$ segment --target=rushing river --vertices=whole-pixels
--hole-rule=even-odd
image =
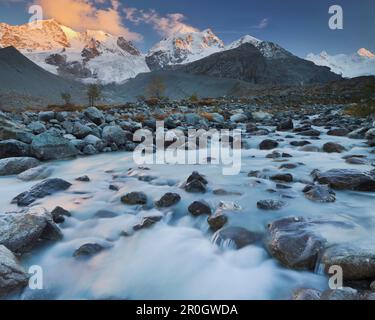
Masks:
[[[221,166],[211,165],[149,165],[150,170],[138,169],[133,162],[132,153],[120,152],[48,163],[55,169],[51,177],[59,177],[74,184],[68,190],[40,200],[38,204],[51,211],[58,205],[73,213],[60,227],[64,236],[63,240],[45,245],[24,256],[22,261],[25,266],[38,265],[44,269],[44,291],[25,290],[21,298],[82,299],[288,299],[296,287],[327,289],[328,279],[324,275],[285,269],[269,256],[264,248],[258,245],[252,245],[239,250],[219,247],[212,242],[213,233],[209,229],[206,216],[195,218],[188,213],[187,208],[192,201],[204,199],[215,209],[221,201],[237,204],[240,208],[229,213],[229,226],[241,226],[250,230],[264,232],[268,222],[287,216],[303,216],[344,221],[353,224],[355,228],[344,229],[322,226],[320,231],[331,242],[366,241],[372,238],[375,230],[374,193],[339,191],[335,203],[316,203],[306,199],[301,191],[305,185],[301,182],[292,183],[292,188],[273,193],[266,191],[276,185],[270,180],[247,177],[249,171],[268,169],[270,173],[281,171],[277,168],[283,163],[265,157],[271,151],[259,151],[257,145],[266,138],[279,139],[289,133],[278,133],[279,135],[260,136],[247,139],[250,149],[242,150],[242,163],[241,174],[234,176],[223,176]],[[372,166],[346,164],[342,157],[348,154],[363,154],[373,159],[363,141],[322,135],[320,140],[305,139],[320,147],[327,141],[338,142],[349,150],[341,154],[332,154],[317,152],[302,152],[289,145],[289,141],[303,139],[298,136],[284,140],[277,149],[292,155],[288,162],[301,164],[295,169],[285,170],[301,181],[311,181],[310,173],[313,169],[352,168],[371,171]],[[157,209],[125,206],[120,200],[120,196],[133,191],[144,191],[151,200],[157,200],[167,192],[179,193],[182,199],[174,208],[163,210],[164,219],[149,229],[140,231],[129,237],[120,236],[122,232],[129,230],[145,216],[153,216],[161,214]],[[12,198],[38,182],[23,182],[15,177],[1,177],[0,182],[0,207],[3,212],[18,209],[10,203]],[[209,182],[209,191],[205,195],[188,193],[178,186],[194,171],[204,174]],[[100,244],[107,249],[87,260],[78,260],[73,257],[74,251],[82,245],[94,242]],[[282,198],[288,205],[278,211],[262,211],[255,206],[258,200]],[[220,196],[211,193],[215,188],[238,192],[243,195]],[[100,209],[115,212],[117,216],[109,218],[99,218],[95,215]],[[81,175],[89,175],[91,182],[79,182],[74,180]],[[157,177],[150,182],[137,180],[138,175]],[[110,183],[116,183],[120,188],[118,192],[109,190]]]

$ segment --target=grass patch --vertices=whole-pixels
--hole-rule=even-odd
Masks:
[[[370,103],[365,103],[352,105],[348,107],[345,109],[345,113],[352,116],[365,118],[371,115],[375,115],[375,102],[368,102]]]

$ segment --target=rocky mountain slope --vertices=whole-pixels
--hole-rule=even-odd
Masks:
[[[328,68],[317,66],[310,62],[297,57],[288,52],[277,45],[270,43],[260,43],[256,46],[248,42],[242,44],[238,47],[228,50],[216,53],[198,61],[181,66],[175,66],[174,69],[191,74],[215,77],[236,79],[256,84],[270,85],[274,84],[285,85],[305,85],[315,83],[324,83],[340,79],[340,76],[330,72]]]
[[[27,104],[30,108],[37,105],[43,105],[51,103],[61,102],[60,94],[65,91],[71,93],[75,98],[76,103],[84,99],[84,85],[76,81],[65,79],[50,73],[33,63],[13,47],[0,49],[0,103],[3,105],[18,107]]]
[[[335,55],[330,55],[324,51],[317,55],[311,53],[305,58],[308,60],[313,62],[317,65],[330,67],[331,71],[341,75],[348,78],[363,76],[375,75],[375,54],[364,48],[360,48],[357,53],[350,55],[341,54]]]
[[[92,31],[78,32],[61,24],[54,20],[46,20],[41,22],[41,28],[36,28],[29,24],[18,26],[13,26],[2,23],[0,25],[0,47],[12,46],[18,49],[28,58],[49,72],[70,78],[79,79],[85,82],[100,82],[104,84],[113,82],[120,83],[142,72],[150,71],[146,64],[144,56],[133,45],[133,44],[122,37],[117,37],[101,31]]]

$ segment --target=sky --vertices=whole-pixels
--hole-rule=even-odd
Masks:
[[[30,5],[39,4],[43,10],[44,18],[54,18],[60,22],[76,30],[99,29],[118,35],[122,35],[131,40],[144,52],[161,39],[177,32],[210,29],[227,44],[248,33],[257,38],[277,43],[298,56],[304,57],[309,53],[319,53],[326,50],[329,54],[351,54],[363,47],[375,53],[375,0],[313,0],[232,0],[228,1],[208,0],[0,0],[0,21],[14,25],[28,22],[31,16],[28,12]],[[330,5],[339,5],[343,8],[344,30],[331,30],[327,24],[331,16],[328,12]]]

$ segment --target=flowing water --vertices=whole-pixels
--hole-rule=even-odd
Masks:
[[[264,232],[268,222],[287,216],[302,216],[348,222],[354,227],[341,229],[327,223],[319,227],[319,231],[332,243],[369,240],[375,231],[374,193],[339,191],[335,203],[326,204],[316,203],[306,199],[301,191],[306,185],[300,182],[293,183],[291,188],[272,193],[266,190],[275,187],[275,183],[269,180],[248,177],[248,171],[268,169],[269,173],[281,171],[277,168],[283,163],[264,158],[270,152],[257,150],[258,143],[269,136],[247,138],[250,149],[242,151],[242,172],[235,176],[222,176],[222,167],[215,165],[150,165],[148,170],[138,169],[133,162],[132,153],[120,152],[49,163],[54,169],[53,177],[58,177],[71,182],[73,186],[68,190],[40,200],[37,204],[51,210],[58,205],[70,211],[73,215],[60,225],[64,236],[63,240],[39,248],[23,258],[22,262],[25,266],[38,265],[44,269],[44,291],[26,290],[21,298],[86,299],[288,299],[296,288],[304,287],[326,289],[328,282],[326,276],[309,272],[301,272],[285,269],[269,256],[264,248],[258,245],[252,245],[235,251],[229,243],[215,244],[207,223],[207,217],[192,217],[186,210],[192,201],[204,199],[214,208],[222,201],[236,203],[239,207],[229,213],[229,226],[240,226],[250,230]],[[329,137],[323,133],[320,140],[310,140],[314,145],[321,146],[328,141],[339,142],[351,151],[340,154],[302,152],[289,145],[290,141],[300,139],[285,139],[277,150],[292,154],[289,163],[304,163],[293,170],[283,170],[293,174],[296,179],[311,181],[310,173],[313,169],[352,168],[370,170],[374,167],[349,165],[341,157],[347,154],[362,154],[371,157],[363,141],[337,137]],[[160,211],[151,206],[152,201],[157,200],[167,192],[178,192],[182,199],[174,208],[162,210],[164,219],[149,229],[139,231],[128,237],[121,236],[122,232],[130,231],[143,217],[160,215]],[[28,189],[37,182],[23,182],[14,177],[2,177],[0,181],[0,207],[3,212],[18,209],[9,202],[16,195]],[[193,171],[206,175],[209,191],[205,195],[187,193],[179,186]],[[143,191],[149,196],[150,204],[148,208],[133,207],[121,204],[120,196],[133,191]],[[101,244],[107,249],[87,260],[78,260],[73,257],[74,251],[82,245],[93,242]],[[288,205],[278,211],[260,211],[255,204],[260,200],[284,198]],[[239,196],[215,196],[211,191],[218,188],[243,193]],[[115,212],[117,216],[109,218],[99,218],[95,215],[100,209]],[[137,180],[138,175],[149,175],[157,178],[149,182]],[[92,182],[79,182],[74,179],[87,174]],[[121,187],[117,193],[108,188],[112,182]],[[274,139],[282,138],[287,134],[279,133]]]

